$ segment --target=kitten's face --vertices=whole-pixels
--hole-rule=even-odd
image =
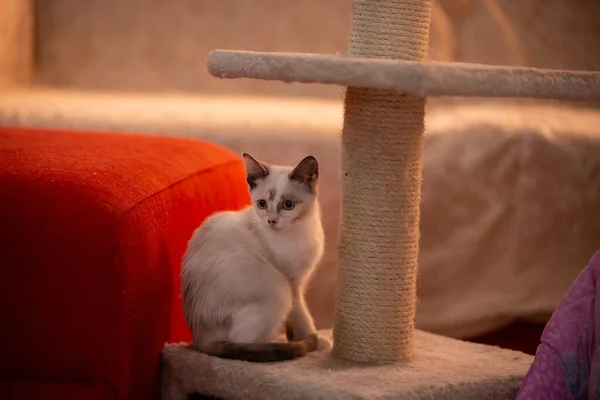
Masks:
[[[310,156],[301,161],[295,168],[280,166],[271,166],[259,161],[247,154],[243,154],[246,163],[247,177],[254,209],[264,227],[276,231],[284,230],[302,221],[303,217],[312,209],[316,200],[316,188],[318,177],[318,165],[316,159]]]

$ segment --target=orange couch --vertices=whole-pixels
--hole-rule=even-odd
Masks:
[[[186,244],[194,229],[209,215],[217,210],[238,209],[249,204],[243,163],[238,156],[220,147],[201,141],[154,136],[13,128],[0,128],[0,326],[0,396],[4,399],[157,399],[159,395],[159,352],[166,341],[189,340],[190,336],[183,319],[179,287],[179,266]]]

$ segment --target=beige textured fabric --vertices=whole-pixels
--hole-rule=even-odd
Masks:
[[[439,108],[427,121],[428,130],[425,147],[421,230],[422,234],[419,279],[419,303],[416,326],[457,337],[471,337],[500,328],[518,319],[534,319],[539,316],[548,317],[564,293],[600,245],[600,114],[597,110],[533,104],[506,104],[502,107],[478,104]]]
[[[547,70],[530,68],[489,66],[484,65],[436,62],[420,62],[385,60],[372,60],[356,58],[310,54],[299,54],[262,53],[239,51],[215,51],[208,56],[208,66],[210,73],[219,78],[249,78],[290,82],[335,84],[347,86],[384,89],[424,96],[441,96],[523,97],[547,99],[580,100],[600,100],[600,72]]]
[[[316,352],[295,361],[270,364],[255,364],[214,358],[189,349],[185,345],[173,344],[167,345],[163,351],[162,400],[185,400],[187,393],[199,392],[225,399],[242,398],[246,400],[361,400],[389,400],[393,399],[430,400],[503,400],[514,399],[520,382],[532,361],[532,357],[518,352],[463,342],[417,331],[415,335],[415,353],[412,362],[365,368],[330,358],[327,352]]]
[[[32,80],[33,72],[33,11],[32,0],[2,0],[0,3],[0,86],[13,86],[28,83]]]
[[[337,306],[335,315],[333,356],[353,362],[378,364],[407,359],[411,357],[416,303],[416,283],[419,246],[419,208],[421,189],[421,156],[425,99],[386,91],[355,87],[347,89],[344,104],[344,120],[342,132],[342,193]],[[369,0],[355,0],[350,43],[350,55],[358,57],[421,60],[426,57],[429,32],[430,0],[375,1]]]

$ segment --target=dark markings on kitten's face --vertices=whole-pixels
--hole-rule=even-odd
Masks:
[[[255,189],[257,185],[257,182],[258,180],[264,178],[262,177],[248,175],[246,179],[247,182],[249,186],[250,190]]]
[[[303,202],[301,198],[296,194],[294,194],[294,190],[293,189],[291,190],[287,190],[283,193],[282,194],[280,199],[277,205],[277,208],[278,212],[282,211],[284,202],[288,200],[293,202],[296,206],[300,205]]]
[[[294,223],[302,219],[305,215],[307,211],[307,209],[302,209],[302,211],[295,217],[290,221],[293,223]]]
[[[270,191],[269,189],[268,197],[268,201],[272,201],[271,202],[275,199],[275,190],[271,189]]]
[[[294,197],[289,196],[287,197],[282,197],[281,201],[278,202],[277,207],[277,211],[279,212],[283,210],[283,205],[286,200],[291,200],[295,205],[296,206],[300,205],[302,202],[302,200],[293,198]]]

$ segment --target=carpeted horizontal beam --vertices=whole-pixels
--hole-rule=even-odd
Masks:
[[[296,53],[269,53],[216,50],[208,55],[208,70],[214,76],[221,78],[248,78],[289,82],[335,84],[344,86],[385,89],[422,96],[469,96],[492,97],[517,97],[574,100],[600,100],[600,72],[584,71],[567,71],[530,68],[490,66],[478,64],[373,59],[339,56]]]
[[[331,357],[328,351],[315,352],[297,360],[278,363],[261,364],[215,358],[198,352],[183,344],[167,344],[163,351],[162,364],[162,400],[185,400],[190,392],[214,396],[225,400],[241,398],[252,400],[283,399],[290,400],[402,399],[407,400],[434,399],[455,400],[506,400],[515,398],[519,385],[532,360],[531,356],[518,352],[477,344],[469,343],[423,332],[415,331],[414,358],[409,362],[367,367],[356,364],[349,364]],[[331,336],[330,330],[322,335]]]

